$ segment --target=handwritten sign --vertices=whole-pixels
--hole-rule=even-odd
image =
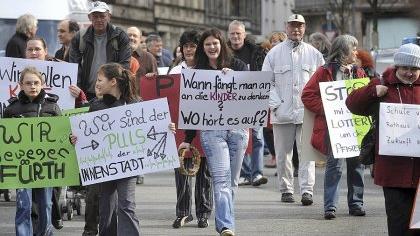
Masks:
[[[367,77],[362,79],[345,80],[330,82],[321,82],[320,85],[321,96],[328,127],[329,134],[332,151],[335,158],[346,158],[358,156],[360,153],[360,147],[361,141],[369,129],[372,122],[370,117],[358,116],[351,113],[347,108],[345,104],[345,101],[349,93],[353,90],[364,86],[368,84],[369,80]]]
[[[64,117],[42,117],[40,118],[22,118],[0,119],[0,188],[34,188],[79,185],[79,178],[76,155],[73,145],[69,142],[70,126],[68,118]]]
[[[46,82],[45,87],[46,92],[55,94],[59,96],[58,104],[61,109],[67,109],[74,108],[75,98],[70,93],[68,87],[72,84],[77,84],[77,72],[78,68],[77,64],[72,63],[60,62],[46,61],[4,57],[0,57],[0,92],[1,116],[5,108],[8,104],[7,100],[12,97],[16,97],[20,91],[19,80],[21,72],[25,67],[32,66],[36,68],[40,71]]]
[[[76,146],[77,159],[79,164],[81,179],[83,185],[88,185],[148,173],[171,169],[179,167],[179,160],[174,135],[168,130],[168,126],[171,122],[167,102],[165,98],[155,100],[132,104],[84,114],[70,117],[73,134],[77,136],[78,140]]]
[[[225,74],[215,70],[199,70],[183,69],[181,74],[180,91],[179,128],[184,129],[207,130],[221,130],[241,128],[265,127],[267,125],[269,93],[271,85],[272,72],[242,71],[229,71]]]
[[[391,103],[380,103],[379,136],[379,154],[382,155],[399,156],[420,157],[420,105]]]

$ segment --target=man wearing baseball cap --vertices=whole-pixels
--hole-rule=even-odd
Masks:
[[[275,85],[270,92],[270,100],[269,104],[271,111],[271,122],[273,125],[274,140],[277,163],[277,170],[282,202],[294,202],[294,183],[292,161],[293,151],[293,147],[295,140],[297,146],[299,159],[300,158],[302,143],[301,144],[303,118],[304,108],[300,96],[305,85],[317,68],[325,63],[322,54],[312,46],[302,41],[305,31],[306,24],[303,16],[298,14],[293,14],[288,18],[286,30],[288,39],[272,48],[265,58],[262,70],[274,72],[273,81]],[[301,202],[304,206],[313,204],[313,188],[315,181],[315,163],[307,161],[299,160],[299,175],[298,173],[301,197]]]
[[[88,17],[92,24],[86,29],[81,29],[73,38],[71,42],[69,57],[69,62],[75,63],[79,64],[78,73],[77,86],[85,92],[89,100],[95,99],[95,87],[98,69],[104,64],[111,62],[119,63],[124,67],[129,69],[131,53],[129,38],[125,31],[115,26],[110,23],[111,13],[109,6],[105,3],[100,1],[93,2],[89,12]],[[139,235],[139,222],[135,212],[135,187],[136,177],[126,179],[124,185],[129,187],[115,189],[115,184],[111,181],[103,183],[90,185],[87,188],[86,202],[85,225],[83,236],[97,235],[98,231],[98,225],[97,216],[99,210],[99,235]],[[119,204],[114,204],[117,200],[117,193],[120,198]],[[124,215],[125,219],[116,220],[120,215]],[[126,196],[128,199],[121,199],[121,196]],[[112,217],[114,212],[118,217]],[[122,229],[125,233],[120,232]],[[131,197],[129,200],[127,196]]]

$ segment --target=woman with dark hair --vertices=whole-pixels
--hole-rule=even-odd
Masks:
[[[211,178],[206,161],[206,157],[202,156],[199,169],[196,175],[195,188],[195,201],[197,222],[198,228],[204,228],[208,227],[208,218],[211,214],[213,204]],[[192,188],[191,183],[193,177],[184,175],[181,173],[179,168],[175,168],[175,179],[177,195],[176,214],[177,217],[172,224],[173,228],[178,228],[193,220],[193,216],[191,214],[192,196]],[[181,63],[170,70],[169,74],[180,74],[182,68],[194,68],[195,64],[195,54],[200,38],[199,32],[195,30],[185,31],[181,36],[179,42],[179,46],[181,50],[181,56],[182,60]],[[191,160],[190,157],[186,162]]]
[[[99,184],[99,234],[104,236],[108,235],[113,236],[140,235],[139,221],[135,212],[136,207],[135,200],[136,176],[104,182]],[[124,68],[118,63],[109,63],[101,66],[98,71],[95,87],[97,93],[103,96],[92,102],[89,109],[89,112],[97,111],[138,102],[141,100],[136,95],[134,83],[135,79],[133,74],[128,70]],[[77,141],[77,137],[71,134],[71,141],[74,145]],[[176,126],[172,123],[169,128],[174,131]]]
[[[353,69],[353,63],[355,63],[357,53],[356,49],[358,42],[356,38],[350,35],[340,35],[333,42],[325,65],[318,68],[306,85],[302,92],[302,102],[307,109],[315,113],[315,119],[311,142],[315,149],[326,155],[327,159],[324,182],[324,218],[328,220],[336,218],[336,211],[338,206],[339,188],[339,182],[341,178],[344,160],[346,161],[347,169],[347,189],[348,187],[347,201],[350,215],[355,216],[365,216],[363,197],[364,189],[364,166],[358,161],[357,157],[345,158],[335,158],[332,152],[326,119],[322,102],[319,82],[326,82],[362,78],[366,76],[362,68]]]
[[[235,226],[234,219],[234,192],[237,188],[242,162],[248,142],[249,134],[247,129],[237,129],[233,130],[202,130],[200,133],[200,141],[207,159],[207,163],[209,167],[213,183],[213,189],[215,204],[215,216],[216,230],[220,235],[225,236],[234,235],[234,230]],[[221,70],[223,74],[231,70],[242,71],[247,70],[247,66],[241,61],[233,57],[220,30],[216,29],[211,29],[204,32],[201,37],[195,54],[196,64],[195,69],[216,70]],[[180,144],[179,148],[188,148],[196,134],[196,130],[187,130],[184,142]]]

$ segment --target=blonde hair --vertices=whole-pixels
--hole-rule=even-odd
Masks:
[[[28,74],[32,74],[36,76],[40,79],[42,84],[46,83],[45,82],[45,80],[41,73],[34,67],[27,67],[23,69],[20,74],[19,83],[21,83],[22,85],[25,75]]]

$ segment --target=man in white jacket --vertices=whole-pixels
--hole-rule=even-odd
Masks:
[[[288,36],[287,40],[277,45],[269,51],[264,61],[262,71],[270,71],[274,72],[273,82],[274,84],[270,93],[271,122],[273,126],[274,140],[277,163],[277,169],[282,202],[294,202],[293,165],[292,167],[293,145],[296,139],[299,158],[301,151],[301,141],[304,107],[301,100],[301,94],[305,85],[317,68],[325,63],[322,54],[312,46],[302,41],[306,26],[304,16],[297,14],[293,14],[288,19],[286,30]],[[299,180],[300,190],[302,197],[301,201],[303,205],[312,205],[313,188],[315,181],[315,163],[299,160]]]

